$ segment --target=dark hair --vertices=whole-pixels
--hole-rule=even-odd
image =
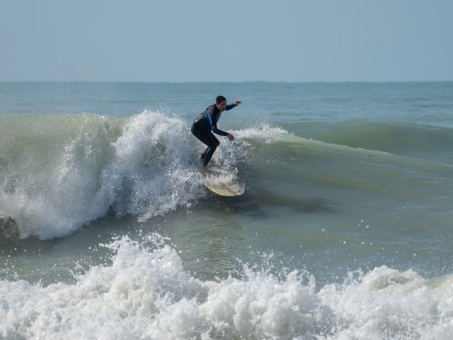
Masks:
[[[216,97],[216,104],[220,104],[220,103],[225,101],[225,102],[227,101],[225,97],[220,95]]]

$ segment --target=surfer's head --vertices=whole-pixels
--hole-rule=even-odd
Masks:
[[[220,95],[216,97],[216,106],[219,111],[222,112],[226,109],[226,98],[224,96],[220,96]]]

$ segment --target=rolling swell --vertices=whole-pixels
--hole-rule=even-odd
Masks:
[[[374,122],[362,120],[355,120],[336,123],[299,123],[292,126],[300,137],[301,136],[318,140],[328,143],[348,146],[354,148],[360,148],[386,152],[398,155],[425,158],[431,160],[440,160],[452,164],[453,159],[444,156],[453,151],[453,129],[448,127],[405,123]]]
[[[360,216],[373,216],[370,211],[380,211],[380,215],[376,219],[376,224],[389,229],[401,229],[403,224],[393,216],[419,216],[418,222],[413,223],[414,228],[430,228],[425,223],[425,216],[431,216],[442,225],[448,225],[444,211],[449,211],[447,201],[441,201],[438,197],[448,197],[453,187],[451,176],[452,166],[431,155],[433,159],[410,157],[372,149],[367,149],[303,138],[290,133],[280,133],[271,144],[251,142],[253,152],[249,152],[244,170],[240,168],[239,173],[246,175],[245,181],[249,187],[247,193],[257,215],[281,217],[298,216],[308,220],[313,216],[321,216],[327,214],[337,217],[337,222],[349,228],[360,220]],[[338,132],[331,132],[330,139],[341,140]],[[449,137],[443,129],[438,140]]]

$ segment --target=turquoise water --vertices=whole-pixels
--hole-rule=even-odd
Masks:
[[[453,326],[451,205],[453,153],[453,82],[425,83],[221,83],[153,84],[117,83],[0,83],[0,216],[0,281],[0,332],[4,338],[23,337],[142,338],[313,338],[344,339],[353,338],[448,339]],[[223,114],[219,127],[236,135],[233,143],[223,139],[214,159],[247,187],[244,196],[223,199],[203,189],[195,160],[203,147],[189,132],[191,121],[220,94],[229,100],[242,99],[242,105]]]

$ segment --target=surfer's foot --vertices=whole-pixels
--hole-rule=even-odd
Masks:
[[[200,169],[201,173],[204,175],[211,175],[212,173],[206,166],[202,166]]]

